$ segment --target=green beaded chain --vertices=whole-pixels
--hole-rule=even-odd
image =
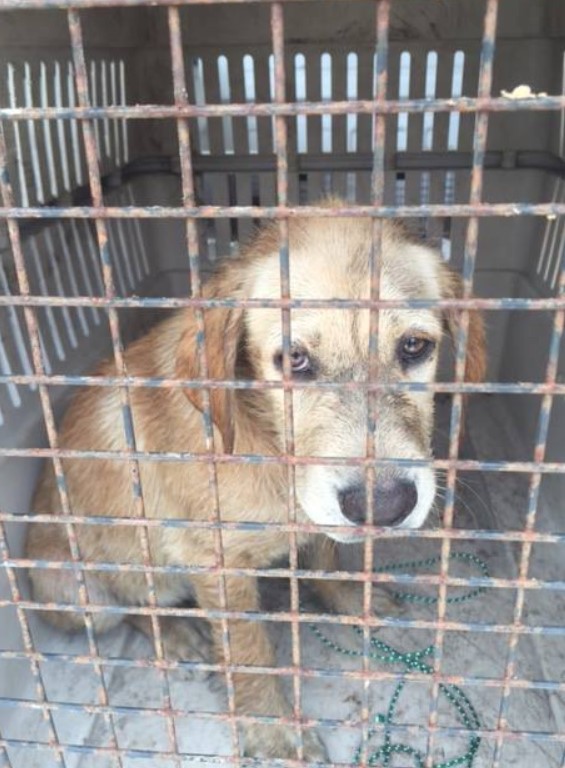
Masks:
[[[394,754],[408,755],[413,759],[415,768],[424,768],[425,756],[422,752],[408,745],[392,743],[391,729],[398,702],[406,681],[400,681],[394,690],[386,714],[375,715],[374,722],[384,726],[384,743],[369,755],[368,764],[372,766],[380,765],[387,768]],[[434,645],[429,645],[420,651],[402,652],[374,636],[370,638],[371,650],[369,657],[375,660],[392,664],[396,663],[403,664],[406,672],[419,672],[432,675],[434,668],[425,660],[433,657],[435,650]],[[457,718],[463,727],[471,731],[480,728],[480,721],[477,713],[467,696],[459,686],[448,684],[439,684],[439,690],[453,707]],[[481,740],[476,734],[470,734],[467,751],[461,755],[439,763],[433,763],[433,768],[454,768],[459,765],[472,768]],[[376,573],[389,572],[397,572],[402,570],[428,568],[439,563],[442,557],[438,556],[426,559],[389,564],[375,570]],[[332,640],[319,629],[318,625],[310,625],[311,630],[324,645],[338,653],[352,657],[363,657],[363,651],[346,648]],[[477,567],[482,577],[489,578],[489,573],[486,563],[471,553],[451,553],[450,560],[473,565]],[[429,605],[437,604],[439,598],[418,595],[405,592],[393,592],[394,597],[401,601]],[[459,604],[477,597],[485,591],[485,587],[477,587],[461,595],[447,598],[447,604]],[[354,763],[360,764],[362,751],[361,746],[355,754]],[[353,628],[361,637],[364,633],[359,626]],[[373,737],[378,729],[374,728],[369,731],[369,738]]]

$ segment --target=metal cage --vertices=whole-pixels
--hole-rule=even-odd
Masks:
[[[0,0],[0,719],[0,765],[12,768],[263,764],[242,755],[238,722],[274,722],[235,711],[234,673],[280,675],[287,683],[299,747],[297,758],[280,764],[305,765],[300,747],[305,731],[318,727],[334,766],[565,766],[563,551],[562,500],[565,474],[563,341],[565,311],[564,74],[565,7],[559,3],[522,0],[389,0],[337,2],[333,0]],[[269,609],[238,615],[226,603],[222,531],[230,529],[216,506],[214,519],[201,522],[145,518],[140,461],[204,462],[217,489],[217,467],[225,463],[280,463],[289,469],[317,459],[293,455],[292,390],[287,361],[283,382],[131,377],[124,366],[123,347],[176,308],[194,307],[203,330],[203,311],[223,301],[203,298],[202,285],[215,262],[232,257],[261,221],[278,221],[282,294],[275,302],[225,299],[223,306],[279,308],[287,360],[293,299],[289,289],[288,220],[315,216],[372,218],[375,262],[370,300],[325,303],[370,309],[373,361],[377,360],[379,310],[431,306],[461,310],[463,319],[451,373],[432,385],[443,427],[432,463],[447,478],[437,526],[411,531],[385,528],[367,531],[364,547],[336,572],[311,572],[298,567],[297,532],[318,530],[297,521],[293,490],[288,497],[289,563],[237,574],[263,577]],[[408,219],[416,235],[433,244],[463,277],[463,297],[438,301],[380,299],[379,258],[383,219]],[[172,525],[214,530],[221,609],[213,615],[195,605],[166,608],[155,602],[154,575],[165,571],[195,573],[199,566],[158,566],[151,562],[147,530]],[[224,454],[214,446],[208,398],[215,388],[284,387],[287,452],[277,456]],[[129,396],[134,387],[201,388],[208,404],[206,453],[146,453],[137,447]],[[77,387],[115,387],[121,395],[125,449],[111,452],[60,449],[56,424]],[[126,462],[137,515],[124,521],[72,513],[62,460],[80,458]],[[164,658],[159,616],[218,619],[224,628],[225,662],[182,662]],[[73,570],[81,594],[78,603],[48,606],[84,616],[84,636],[68,636],[46,627],[37,615],[46,605],[31,599],[26,572],[30,568]],[[79,555],[76,526],[128,524],[140,531],[143,564],[86,562]],[[276,630],[277,668],[241,668],[230,662],[229,619],[264,622]],[[84,577],[100,569],[146,574],[148,606],[102,606],[89,603]],[[357,580],[363,586],[364,616],[321,613],[302,597],[310,579]],[[27,561],[22,544],[28,522],[61,524],[69,535],[71,562]],[[464,383],[469,311],[479,308],[488,320],[489,366],[485,384]],[[154,648],[129,629],[97,637],[91,616],[102,609],[152,617]],[[36,515],[29,504],[44,461],[52,462],[58,481],[61,515]],[[398,616],[377,616],[370,611],[374,585],[392,587],[409,607]],[[91,374],[94,364],[111,354],[118,374],[112,378]],[[369,451],[365,458],[344,461],[364,467],[369,479],[383,461]],[[373,380],[368,435],[375,429],[374,393],[384,386]],[[319,205],[331,193],[349,204]]]

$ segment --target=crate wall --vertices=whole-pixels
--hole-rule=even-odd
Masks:
[[[562,529],[559,512],[563,488],[565,415],[562,392],[547,384],[549,344],[557,345],[555,385],[563,384],[562,338],[556,331],[555,308],[563,313],[561,276],[564,239],[561,214],[480,217],[474,291],[482,299],[556,300],[547,310],[487,310],[490,384],[534,383],[538,394],[478,391],[470,397],[462,459],[494,463],[535,461],[543,398],[552,397],[543,459],[554,467],[543,473],[529,575],[552,585],[540,593],[529,588],[525,601],[526,625],[553,625],[537,638],[522,634],[517,645],[519,675],[547,683],[543,691],[512,692],[510,728],[535,735],[498,742],[499,702],[486,685],[473,687],[484,713],[486,734],[476,768],[507,764],[560,766],[563,724],[562,683],[555,678],[560,662]],[[161,684],[154,668],[145,680],[127,667],[89,665],[87,674],[74,663],[33,661],[22,632],[9,569],[11,562],[24,600],[29,594],[22,559],[25,527],[9,517],[30,512],[31,497],[42,463],[35,449],[47,446],[39,388],[15,378],[33,374],[32,351],[20,302],[0,305],[0,512],[7,515],[0,590],[2,600],[0,758],[13,768],[62,764],[98,767],[117,760],[172,761],[163,723],[143,689]],[[14,120],[10,108],[77,105],[66,10],[37,10],[30,8],[0,13],[0,107],[15,207],[90,205],[91,199],[80,120]],[[391,6],[387,99],[449,99],[477,95],[485,3],[394,0]],[[188,103],[197,105],[270,103],[274,101],[271,3],[196,4],[181,9]],[[375,2],[284,3],[287,102],[369,100],[375,97]],[[81,9],[91,104],[95,106],[174,105],[167,8],[132,7]],[[475,111],[425,112],[387,115],[384,154],[385,206],[462,205],[469,201],[471,169],[426,168],[426,155],[439,159],[456,150],[472,161]],[[271,116],[190,117],[196,202],[201,206],[277,206],[277,175]],[[330,193],[368,206],[375,153],[371,114],[288,116],[289,204],[307,205]],[[182,206],[182,189],[176,121],[172,118],[100,119],[93,122],[106,206]],[[484,204],[564,203],[562,110],[525,110],[489,112],[487,149],[503,167],[484,170]],[[526,83],[533,92],[562,96],[565,14],[559,4],[500,0],[492,96]],[[118,296],[183,299],[191,294],[184,221],[164,218],[108,220],[106,224]],[[32,295],[61,297],[105,296],[94,221],[73,218],[57,221],[21,220],[20,232]],[[491,557],[497,577],[516,580],[524,553],[517,535],[527,523],[528,473],[487,471],[473,474],[471,491],[464,491],[460,527],[501,534],[497,545],[479,537],[482,553]],[[81,376],[113,350],[106,309],[94,306],[67,306],[37,309],[45,371],[48,376]],[[237,252],[260,220],[216,217],[197,221],[203,273]],[[437,246],[459,272],[463,269],[468,216],[416,217],[410,221],[415,232]],[[178,715],[180,755],[187,759],[203,750],[213,766],[214,749],[230,751],[223,726]],[[65,639],[39,622],[33,611],[24,611],[31,622],[33,641],[43,654],[87,655],[84,638]],[[204,680],[170,673],[175,711],[190,707],[181,689],[205,708],[223,706]],[[169,310],[150,306],[118,311],[124,340],[135,338]],[[0,221],[0,295],[16,297],[19,292],[8,228]],[[133,634],[100,639],[103,658],[148,654]],[[513,627],[514,588],[497,591],[487,619]],[[355,751],[355,731],[327,728],[333,758],[343,764]],[[497,664],[484,662],[480,672],[502,682],[508,653],[504,633],[494,636]],[[478,663],[462,633],[449,635],[445,652],[447,669],[460,652],[470,665]],[[57,419],[76,387],[59,384],[47,388]],[[306,663],[330,667],[336,660],[305,640]],[[110,689],[110,713],[84,709],[96,703],[100,686]],[[543,164],[551,153],[552,167],[515,167],[525,150]],[[118,723],[117,754],[95,756],[96,747],[106,744]],[[317,717],[324,690],[314,685],[305,700]],[[38,674],[55,706],[47,717],[37,690]],[[358,688],[340,684],[339,695],[356,697]],[[142,716],[124,709],[135,694]],[[471,635],[483,654],[487,635]],[[439,457],[446,457],[446,440],[439,437]],[[352,714],[346,706],[337,709],[336,719]],[[288,639],[282,639],[278,651],[288,655]],[[422,163],[422,170],[405,169],[408,162]]]

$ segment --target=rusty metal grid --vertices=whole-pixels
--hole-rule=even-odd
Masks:
[[[60,766],[65,768],[70,747],[60,744],[52,713],[85,711],[104,715],[113,740],[109,747],[71,747],[85,754],[109,755],[121,767],[127,758],[148,758],[181,766],[192,759],[179,751],[174,718],[188,715],[230,723],[233,756],[213,758],[219,763],[244,766],[254,761],[240,756],[239,722],[286,722],[297,731],[299,759],[283,761],[289,765],[303,765],[303,732],[316,726],[352,728],[362,733],[361,764],[367,764],[369,745],[369,685],[381,680],[429,681],[424,674],[371,669],[369,662],[370,631],[379,626],[435,630],[436,648],[427,726],[429,768],[435,739],[468,734],[465,729],[438,725],[438,699],[441,682],[501,691],[501,700],[496,728],[475,731],[494,742],[493,768],[500,768],[505,741],[534,740],[565,744],[564,733],[510,730],[507,725],[509,695],[514,689],[565,693],[565,682],[531,680],[516,676],[516,646],[523,635],[565,636],[565,626],[529,626],[522,621],[526,590],[565,591],[565,581],[533,579],[528,572],[534,543],[565,543],[565,535],[535,531],[541,476],[565,473],[565,464],[546,459],[546,446],[554,396],[564,396],[565,385],[556,378],[565,320],[565,264],[561,270],[556,298],[472,299],[479,222],[482,217],[564,216],[565,203],[483,203],[482,192],[489,114],[502,111],[564,110],[565,97],[541,95],[530,99],[507,99],[491,95],[499,0],[486,0],[477,98],[387,100],[388,35],[391,0],[375,2],[376,95],[374,101],[289,103],[285,87],[284,6],[293,0],[230,0],[234,2],[269,2],[276,96],[273,103],[192,105],[188,102],[179,6],[199,3],[204,0],[185,0],[172,6],[164,0],[0,0],[0,9],[66,8],[79,104],[73,109],[26,107],[0,109],[0,218],[6,220],[20,294],[0,297],[0,306],[21,306],[32,350],[33,374],[0,376],[0,384],[37,384],[49,447],[41,449],[0,448],[0,457],[41,457],[53,461],[62,511],[61,515],[23,515],[0,512],[0,552],[12,595],[0,607],[15,606],[25,650],[0,650],[0,658],[29,661],[37,686],[37,701],[4,698],[4,702],[42,712],[49,731],[48,745],[18,739],[17,744],[31,749],[48,746]],[[448,472],[442,530],[402,531],[372,526],[372,495],[369,491],[369,524],[364,527],[364,572],[300,570],[296,535],[322,531],[325,527],[297,522],[293,472],[299,464],[363,466],[370,492],[377,466],[430,466]],[[370,404],[365,458],[329,459],[294,455],[292,389],[345,387],[342,383],[292,382],[290,364],[290,309],[322,306],[368,308],[371,312],[370,382],[344,385],[367,390]],[[80,8],[150,5],[166,6],[175,104],[94,108],[89,100]],[[470,202],[456,205],[390,206],[384,204],[385,115],[424,112],[475,113]],[[371,205],[339,208],[288,205],[287,117],[299,115],[344,114],[375,114]],[[270,116],[275,122],[277,206],[196,206],[188,119],[227,116]],[[92,121],[102,118],[176,120],[182,181],[182,207],[105,207]],[[385,301],[380,298],[380,249],[382,218],[447,216],[468,218],[464,255],[462,299],[436,301]],[[373,217],[373,268],[369,301],[294,300],[290,294],[288,232],[289,218],[319,216]],[[15,120],[55,120],[80,119],[92,205],[77,207],[23,207],[15,205],[7,167],[7,152],[2,125]],[[203,299],[196,220],[227,217],[277,219],[279,228],[281,297],[278,301]],[[119,297],[108,247],[107,220],[122,218],[184,219],[192,296],[187,299]],[[463,321],[456,343],[455,381],[430,384],[382,384],[376,381],[379,309],[422,307],[461,308]],[[548,311],[554,315],[544,382],[465,384],[464,380],[469,314],[471,309]],[[103,298],[32,296],[23,255],[20,220],[94,219],[104,286]],[[283,381],[212,380],[208,375],[203,309],[220,306],[280,308],[283,333]],[[191,380],[132,377],[125,370],[118,309],[129,307],[175,308],[193,306],[200,329],[197,339],[202,378]],[[377,392],[406,390],[453,393],[448,457],[427,462],[382,459],[373,455]],[[471,392],[542,396],[532,461],[487,461],[459,459],[463,395]],[[47,375],[42,358],[36,309],[49,306],[100,307],[107,309],[117,377]],[[281,456],[233,455],[216,451],[210,407],[212,389],[283,388],[285,407],[285,451]],[[214,530],[219,609],[161,607],[156,602],[154,576],[163,573],[211,573],[205,566],[155,566],[151,561],[147,532],[154,526]],[[169,452],[147,454],[137,448],[129,392],[133,387],[202,388],[207,451],[198,454]],[[121,451],[79,451],[61,449],[49,393],[49,386],[119,387],[126,449]],[[522,531],[471,531],[453,529],[456,478],[459,471],[524,473],[529,479],[527,523]],[[285,464],[289,476],[288,519],[284,525],[221,522],[217,474],[219,464],[256,462]],[[138,461],[204,462],[215,499],[213,519],[202,521],[146,519]],[[61,460],[74,457],[127,462],[136,514],[128,519],[73,515]],[[363,668],[359,670],[319,670],[303,665],[298,632],[305,623],[363,627]],[[277,668],[240,665],[231,661],[229,623],[233,619],[290,624],[293,664]],[[498,679],[442,672],[442,653],[446,631],[474,632],[505,636],[507,643],[504,674]],[[219,620],[223,626],[223,662],[177,662],[165,659],[160,622],[166,615]],[[156,659],[147,661],[100,656],[91,616],[97,612],[150,616]],[[518,578],[455,577],[448,572],[452,541],[511,541],[520,547]],[[289,535],[290,567],[259,569],[227,567],[223,561],[223,531],[277,529]],[[303,680],[319,677],[362,680],[364,693],[360,720],[304,719],[301,706]],[[441,541],[440,575],[372,574],[373,536]],[[250,716],[236,712],[233,677],[236,672],[292,677],[294,710],[291,717]],[[90,655],[79,658],[67,653],[39,653],[33,646],[27,613],[47,608],[83,615]],[[75,526],[132,525],[139,533],[144,562],[138,565],[82,561]],[[172,705],[167,671],[180,668],[221,673],[227,684],[228,713],[177,710]],[[512,623],[463,622],[446,619],[447,587],[516,589]],[[19,559],[9,553],[4,524],[36,522],[65,525],[72,557],[71,562]],[[364,590],[364,615],[359,617],[304,612],[299,606],[298,582],[310,579],[360,581]],[[437,587],[437,616],[431,620],[376,617],[370,611],[374,582]],[[228,609],[225,578],[231,575],[290,579],[291,610],[249,613]],[[160,670],[165,705],[156,711],[110,705],[106,677],[108,671],[117,666]],[[81,663],[96,670],[100,692],[98,704],[85,705],[49,702],[40,665],[54,662]],[[148,606],[91,605],[85,576],[91,571],[144,573],[149,595]],[[78,583],[79,604],[40,603],[22,598],[16,578],[17,571],[31,567],[72,570]],[[114,718],[133,711],[140,716],[160,714],[167,724],[169,750],[158,752],[119,748]],[[10,767],[8,750],[13,741],[0,738],[0,755]],[[394,732],[419,735],[421,727],[394,725]]]

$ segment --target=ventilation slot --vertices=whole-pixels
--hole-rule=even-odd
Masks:
[[[252,55],[244,55],[243,60],[244,92],[246,103],[256,103],[255,73],[255,67]],[[246,118],[247,128],[248,150],[250,154],[258,154],[259,149],[258,144],[258,132],[257,117],[253,115]]]
[[[271,102],[275,102],[275,76],[274,57],[271,53],[268,58],[269,82],[269,97]],[[274,115],[271,119],[272,137],[272,151],[276,153],[276,123]]]
[[[463,82],[465,63],[465,55],[462,51],[458,51],[454,54],[453,63],[451,89],[451,97],[455,99],[461,97],[463,92]],[[460,130],[460,114],[454,111],[449,114],[448,131],[448,151],[454,151],[459,148]],[[446,218],[443,223],[443,228],[441,240],[441,253],[444,261],[450,261],[452,253],[452,222],[451,218]],[[456,200],[455,192],[456,176],[455,171],[448,170],[445,175],[444,200],[445,204],[450,205],[454,204]]]
[[[399,82],[399,88],[398,95],[400,100],[409,98],[410,92],[411,56],[410,52],[404,51],[400,57]],[[408,114],[403,112],[399,112],[397,120],[396,147],[398,152],[406,152],[408,145]],[[404,205],[406,198],[406,178],[403,172],[396,173],[395,186],[395,201],[397,205]]]
[[[321,55],[321,100],[327,102],[332,100],[332,57],[328,52]],[[332,116],[328,114],[322,115],[321,134],[321,142],[322,152],[327,153],[332,152]]]
[[[220,99],[221,104],[228,104],[231,102],[230,89],[229,70],[228,59],[223,55],[218,58],[217,64],[218,66],[218,76]],[[224,152],[227,154],[234,154],[233,122],[231,116],[223,116],[222,121]]]
[[[306,62],[304,54],[299,53],[295,55],[294,61],[295,75],[295,98],[296,102],[305,102],[307,97],[306,82]],[[307,132],[307,115],[298,115],[296,118],[297,144],[297,153],[305,153],[308,151]]]
[[[436,95],[437,77],[437,69],[438,55],[434,50],[427,53],[426,64],[425,95],[425,99],[434,99]],[[424,152],[433,150],[434,136],[434,112],[425,112],[423,116],[422,137],[422,149]],[[429,171],[422,171],[420,179],[420,203],[427,206],[430,202],[430,193],[431,175]],[[423,221],[423,234],[427,235],[429,230],[429,220]]]
[[[204,106],[206,103],[203,62],[201,57],[193,58],[192,65],[192,72],[194,91],[194,99],[197,106]],[[206,155],[210,155],[210,147],[208,127],[208,119],[203,117],[197,118],[198,141],[198,147],[200,154]]]
[[[358,99],[358,57],[356,53],[351,52],[347,55],[346,64],[347,69],[346,76],[346,96],[348,101],[354,101]],[[346,150],[349,154],[357,152],[358,142],[358,115],[355,113],[346,115]],[[352,203],[356,201],[357,191],[356,174],[352,172],[348,172],[346,176],[346,197],[348,201]]]

